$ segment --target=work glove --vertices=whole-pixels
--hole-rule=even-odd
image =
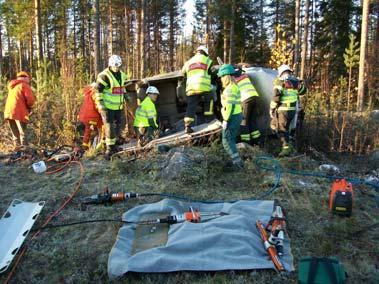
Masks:
[[[228,125],[228,122],[224,120],[222,123],[222,129],[225,129],[223,130],[227,129]]]

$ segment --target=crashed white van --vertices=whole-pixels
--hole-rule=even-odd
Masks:
[[[141,100],[145,97],[145,89],[150,85],[157,87],[160,91],[160,95],[157,104],[158,120],[162,129],[169,129],[173,131],[179,131],[183,129],[183,120],[186,109],[186,103],[185,86],[179,83],[183,80],[182,72],[178,71],[146,78],[138,82],[134,80],[134,87],[129,88],[134,102],[137,98]],[[273,95],[273,82],[278,72],[269,68],[253,67],[243,69],[248,75],[260,96],[260,116],[258,120],[259,128],[263,132],[269,128],[270,124],[269,107],[271,99]],[[215,85],[215,100],[216,98],[215,110],[216,118],[220,118],[220,102],[219,97],[220,89]],[[201,124],[203,121],[203,112],[201,104],[198,106],[196,124]]]

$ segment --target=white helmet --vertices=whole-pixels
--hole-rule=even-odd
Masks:
[[[121,56],[116,55],[112,55],[109,59],[108,64],[109,67],[120,67],[122,65],[122,61],[120,57]]]
[[[206,46],[202,45],[201,45],[195,50],[198,51],[202,51],[208,55],[209,54],[208,49]]]
[[[288,65],[282,64],[282,65],[278,67],[278,71],[279,77],[281,76],[283,72],[288,71],[293,72],[293,71]]]
[[[149,86],[146,91],[146,94],[160,94],[157,88],[153,86]]]

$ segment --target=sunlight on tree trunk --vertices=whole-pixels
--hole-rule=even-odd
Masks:
[[[362,20],[361,39],[360,50],[359,73],[358,88],[357,109],[359,112],[363,111],[364,101],[365,76],[366,49],[367,38],[368,26],[369,8],[370,0],[363,0],[363,11]]]

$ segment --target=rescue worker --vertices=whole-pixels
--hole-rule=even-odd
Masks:
[[[123,116],[123,110],[126,93],[125,87],[126,81],[128,78],[127,74],[119,70],[122,63],[120,56],[116,55],[112,55],[109,59],[107,68],[100,73],[97,78],[96,91],[97,89],[96,95],[97,109],[102,117],[105,133],[105,142],[106,146],[105,159],[109,160],[112,154],[116,152],[116,143],[120,138],[121,128],[121,124],[124,119]]]
[[[4,119],[8,121],[12,134],[12,138],[14,146],[14,150],[18,150],[21,147],[28,145],[26,132],[27,130],[27,125],[32,108],[35,102],[35,97],[30,86],[30,82],[31,78],[29,74],[25,71],[21,71],[16,74],[16,79],[9,82],[8,87],[8,96],[6,100],[5,108],[4,113]]]
[[[157,88],[153,86],[149,86],[146,91],[146,97],[138,107],[135,114],[135,119],[133,124],[137,133],[139,146],[142,146],[153,139],[153,137],[158,130],[157,117],[157,113],[156,109],[155,104],[158,98],[159,92]]]
[[[103,123],[101,115],[97,109],[97,105],[96,100],[97,100],[96,93],[96,88],[95,90],[96,83],[94,83],[89,86],[86,86],[83,91],[84,95],[84,99],[79,112],[78,117],[79,121],[83,124],[85,128],[84,131],[82,147],[83,150],[88,150],[90,146],[90,142],[93,131],[94,131],[98,137],[98,148],[100,148],[102,143],[102,131]]]
[[[225,149],[230,156],[232,160],[232,169],[238,170],[243,169],[244,166],[236,146],[236,140],[240,127],[242,119],[241,102],[240,92],[238,87],[232,75],[235,73],[234,67],[229,64],[225,64],[220,67],[217,75],[222,78],[221,79],[223,90],[221,96],[221,100],[222,108],[221,112],[223,120],[222,125],[222,142]]]
[[[290,143],[290,125],[296,114],[297,104],[298,106],[299,96],[303,95],[306,91],[304,84],[297,78],[293,74],[293,70],[287,65],[281,65],[278,69],[278,76],[274,81],[274,94],[270,106],[270,115],[272,119],[271,126],[274,127],[281,142],[281,152],[279,153],[279,157],[289,156],[294,150],[293,146]]]
[[[193,132],[192,125],[195,120],[196,109],[202,95],[204,98],[204,116],[208,121],[212,118],[214,113],[213,110],[214,101],[212,92],[211,77],[212,73],[211,69],[212,65],[212,61],[209,57],[207,47],[201,45],[196,50],[196,54],[183,65],[182,72],[186,82],[186,86],[187,106],[186,113],[184,118],[185,132],[189,134]]]
[[[241,95],[241,102],[243,117],[241,124],[241,141],[254,145],[259,144],[261,134],[257,126],[259,95],[252,83],[248,75],[239,70],[236,74],[235,79],[240,91]]]

